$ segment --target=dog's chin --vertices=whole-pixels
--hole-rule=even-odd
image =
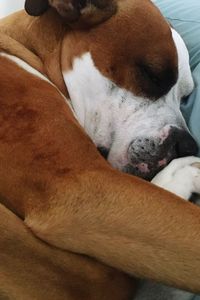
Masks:
[[[119,163],[119,161],[114,161],[110,162],[113,167],[125,173],[135,176],[139,177],[145,180],[150,181],[163,169],[169,164],[171,160],[175,158],[175,153],[172,153],[172,151],[169,151],[162,159],[158,157],[151,160],[145,161],[146,160],[138,161],[135,160],[130,163],[128,163],[125,165]],[[101,147],[97,147],[98,150],[103,157],[107,160],[109,155],[110,149],[102,146]]]
[[[121,171],[125,173],[139,177],[145,180],[150,181],[154,178],[156,174],[160,172],[164,167],[165,166],[155,167],[149,167],[146,163],[142,163],[137,166],[134,166],[129,164],[122,168]]]
[[[155,162],[151,161],[145,162],[145,161],[132,164],[128,164],[121,169],[122,172],[127,173],[132,175],[137,176],[144,179],[148,181],[151,181],[160,171],[166,167],[173,158],[163,158],[165,159],[154,161]]]

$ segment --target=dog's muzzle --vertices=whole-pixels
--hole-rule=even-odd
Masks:
[[[128,151],[128,158],[129,164],[123,168],[123,171],[143,178],[149,180],[150,180],[161,170],[174,158],[196,155],[198,152],[198,148],[197,144],[192,136],[187,131],[173,127],[171,127],[167,135],[164,139],[160,137],[138,137],[131,142]]]

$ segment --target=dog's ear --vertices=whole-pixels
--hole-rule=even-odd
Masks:
[[[60,16],[68,23],[73,23],[76,25],[80,25],[84,26],[85,25],[90,27],[102,22],[103,22],[117,12],[117,0],[49,0],[50,6],[57,10]]]
[[[26,0],[25,3],[25,9],[28,14],[32,16],[39,16],[43,14],[49,7],[49,3],[48,0]]]

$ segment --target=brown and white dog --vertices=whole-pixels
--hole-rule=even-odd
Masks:
[[[112,267],[132,276],[151,279],[200,293],[200,209],[174,195],[136,177],[125,174],[113,169],[99,154],[95,146],[99,147],[114,168],[150,179],[173,158],[196,154],[197,147],[187,128],[179,109],[181,98],[193,91],[193,83],[189,67],[187,50],[179,35],[172,29],[149,0],[89,1],[36,1],[26,1],[26,10],[33,15],[45,14],[38,17],[30,17],[23,11],[0,21],[0,116],[1,120],[0,135],[0,186],[1,202],[23,220],[29,229],[13,214],[1,206],[0,229],[1,264],[0,287],[1,299],[111,299],[127,300],[131,298],[134,287],[130,277],[111,268]],[[191,183],[187,190],[187,197],[193,192],[199,192],[199,170],[194,164],[199,159],[191,157],[180,161],[172,162],[167,184],[157,177],[154,182],[170,190],[176,178],[181,178],[182,169],[191,171]],[[94,258],[110,267],[104,266],[81,254]],[[77,21],[71,25],[66,25],[67,19]],[[71,101],[68,106],[66,98]]]

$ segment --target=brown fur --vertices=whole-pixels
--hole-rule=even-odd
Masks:
[[[74,22],[73,26],[77,27],[90,27],[98,24],[105,21],[115,14],[117,10],[117,5],[116,0],[90,0],[82,1],[82,5],[79,0],[49,0],[49,4],[58,11],[59,15],[62,17],[64,22],[70,23]],[[45,0],[40,0],[43,1]]]
[[[64,99],[55,87],[28,73],[6,58],[0,56],[0,117],[1,121],[0,134],[0,190],[2,201],[7,207],[21,217],[36,236],[49,243],[67,251],[55,250],[48,245],[43,245],[27,231],[20,221],[4,210],[0,223],[3,233],[8,225],[11,230],[0,236],[0,244],[8,243],[8,251],[3,250],[13,268],[9,270],[7,262],[0,263],[5,275],[1,280],[2,292],[12,299],[23,299],[24,293],[29,297],[35,292],[39,300],[43,294],[38,290],[42,288],[42,281],[38,281],[37,268],[33,267],[31,279],[27,270],[33,266],[47,263],[47,274],[55,271],[56,282],[69,282],[63,289],[49,278],[49,288],[45,288],[45,298],[51,299],[51,293],[59,293],[57,299],[96,299],[101,295],[101,299],[129,300],[132,289],[129,278],[117,273],[113,280],[113,286],[117,285],[119,298],[113,293],[107,294],[112,285],[105,275],[107,271],[100,265],[75,255],[73,265],[64,262],[71,256],[68,251],[89,256],[131,275],[154,279],[164,283],[200,292],[200,279],[199,275],[200,263],[199,255],[200,249],[200,209],[193,205],[140,179],[114,171],[99,154],[95,147],[74,118]],[[62,68],[70,67],[72,48],[66,48],[71,40],[76,56],[85,51],[85,44],[81,40],[79,45],[76,36],[84,38],[85,33],[76,31],[72,34],[61,22],[55,12],[50,11],[43,16],[35,19],[27,16],[22,12],[0,22],[1,49],[18,56],[44,73],[67,95],[61,73]],[[89,37],[94,43],[91,50],[97,64],[102,73],[106,72],[99,54],[98,42],[102,49],[106,49],[105,40],[110,33],[105,27],[114,28],[120,20],[122,26],[124,16],[122,7],[122,19],[118,16],[90,31]],[[160,17],[159,27],[166,31],[167,46],[158,43],[170,55],[172,62],[172,72],[177,68],[176,53],[164,20]],[[18,260],[14,260],[14,252],[9,241],[16,246],[26,259],[26,268],[21,267]],[[122,86],[129,87],[137,94],[141,92],[134,80],[130,82],[129,76],[125,76],[126,80],[118,83]],[[78,266],[80,260],[85,280],[80,279],[79,270],[74,278],[69,271]],[[95,288],[91,289],[93,278],[88,277],[88,268],[92,269],[95,275],[99,276]],[[73,293],[68,296],[73,282],[81,294]],[[20,285],[9,284],[17,279],[15,271],[19,274]],[[151,42],[147,38],[148,44],[143,54],[147,55]],[[114,42],[113,57],[117,50],[117,37]],[[108,74],[114,81],[119,80],[118,75]],[[147,1],[143,1],[146,8],[154,11]],[[21,242],[29,245],[28,249],[20,246]],[[154,15],[149,20],[155,22]],[[65,66],[62,65],[65,53]],[[6,218],[12,221],[7,225]],[[134,49],[134,42],[129,49]],[[17,227],[20,234],[15,234]],[[101,291],[103,284],[105,293]],[[87,292],[92,291],[89,298]],[[124,52],[123,57],[128,59]]]
[[[54,248],[36,239],[24,225],[22,221],[5,208],[0,205],[0,230],[1,234],[0,245],[0,258],[1,262],[0,273],[0,300],[8,299],[31,300],[33,299],[42,300],[46,299],[51,300],[72,300],[76,299],[87,300],[104,300],[111,299],[122,300],[131,299],[131,291],[134,286],[133,281],[129,279],[127,275],[120,273],[115,270],[88,258],[77,255]]]

